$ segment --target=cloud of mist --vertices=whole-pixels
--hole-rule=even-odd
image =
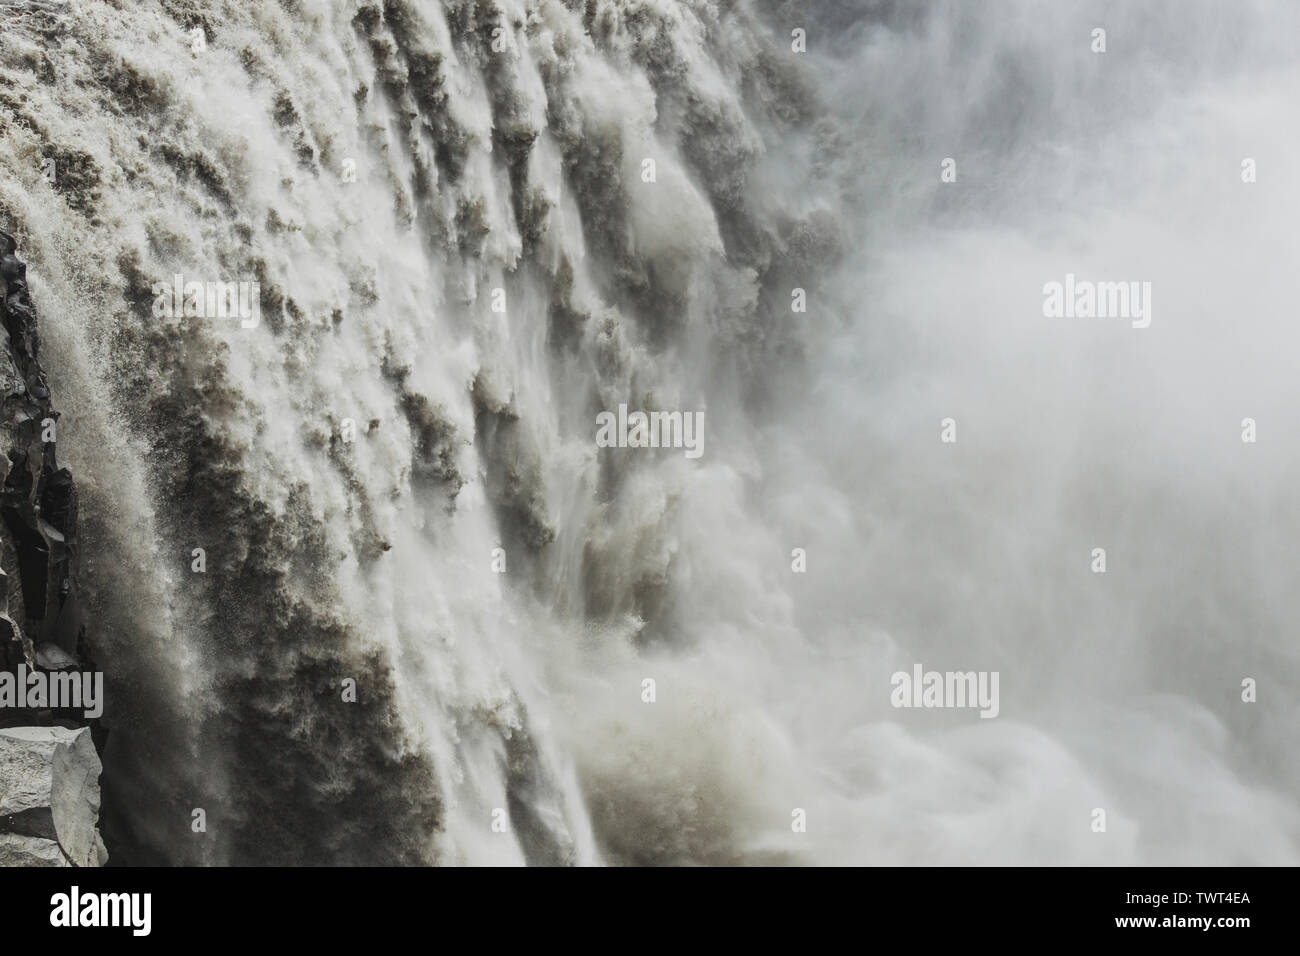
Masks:
[[[797,188],[801,164],[821,164],[821,196],[835,211],[846,255],[834,276],[809,293],[807,370],[771,369],[777,411],[752,423],[752,451],[700,470],[682,506],[677,599],[698,650],[688,665],[729,714],[753,707],[769,743],[742,773],[771,799],[738,803],[725,832],[747,858],[866,863],[1284,864],[1300,860],[1299,768],[1289,752],[1300,717],[1292,551],[1300,523],[1293,501],[1300,447],[1289,438],[1298,389],[1289,367],[1300,338],[1290,317],[1298,186],[1287,165],[1300,143],[1290,112],[1300,87],[1294,10],[1280,4],[1104,4],[1089,6],[787,4],[773,20],[809,26],[809,67],[831,112],[808,140],[776,147],[754,177],[774,190]],[[918,662],[935,669],[1000,671],[1001,716],[983,722],[971,711],[895,711],[888,706],[889,674]],[[1065,277],[1152,282],[1153,324],[1142,330],[1119,318],[1044,318],[1043,285]],[[647,766],[715,766],[724,724],[701,719]],[[781,836],[780,800],[808,809],[808,834]],[[673,819],[671,775],[646,777],[665,786],[658,818]],[[809,573],[789,573],[791,548],[808,549]],[[940,443],[940,420],[956,419],[958,443]],[[1241,442],[1241,420],[1259,422],[1259,443]],[[956,158],[958,182],[940,183],[940,162]],[[1260,181],[1242,183],[1242,158],[1256,159]],[[1245,677],[1260,682],[1259,702],[1240,700]],[[1090,50],[1092,28],[1107,29],[1107,53]],[[1107,573],[1091,572],[1094,547],[1107,549]],[[1107,810],[1106,833],[1092,832],[1093,809]]]

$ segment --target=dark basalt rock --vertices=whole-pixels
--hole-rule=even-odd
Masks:
[[[77,493],[71,472],[57,464],[54,428],[58,418],[38,355],[40,345],[36,316],[27,287],[25,266],[17,257],[14,237],[0,231],[0,441],[6,447],[0,491],[0,670],[14,672],[20,663],[32,670],[89,669],[77,592]],[[86,723],[81,712],[31,711],[8,708],[0,710],[0,727],[23,724]]]

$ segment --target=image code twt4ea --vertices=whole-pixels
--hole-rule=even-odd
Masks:
[[[17,867],[730,866],[1278,867],[1300,864],[1300,561],[1300,327],[1295,316],[1300,248],[1300,6],[1285,0],[997,0],[0,0],[0,865]],[[87,878],[65,880],[42,921],[148,935],[166,906]],[[1163,918],[1182,892],[1236,887],[1132,884],[1129,901]]]

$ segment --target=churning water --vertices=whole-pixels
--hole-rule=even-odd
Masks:
[[[60,452],[80,487],[89,639],[106,676],[105,838],[119,863],[1294,863],[1300,860],[1300,658],[1294,596],[1300,590],[1295,296],[1300,9],[1288,2],[931,3],[710,0],[0,0],[0,221],[26,261],[60,422]],[[997,713],[892,706],[891,675],[914,669],[999,674]],[[696,415],[701,454],[596,441],[598,416],[621,407]],[[1102,312],[1048,318],[1043,289],[1068,281],[1147,283],[1146,324]],[[258,320],[177,310],[188,281],[256,285]]]

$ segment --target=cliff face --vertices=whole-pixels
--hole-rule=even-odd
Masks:
[[[25,265],[17,258],[14,238],[0,231],[0,439],[5,446],[0,487],[0,727],[18,728],[0,738],[0,856],[12,863],[96,865],[103,855],[95,828],[98,816],[100,762],[87,730],[88,712],[99,713],[82,692],[101,685],[91,676],[77,598],[77,494],[70,470],[59,467],[56,457],[57,417],[40,362],[36,315],[28,291]]]

